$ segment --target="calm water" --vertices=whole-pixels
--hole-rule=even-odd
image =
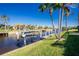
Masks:
[[[4,36],[0,36],[0,54],[2,54],[11,50],[18,48],[16,45],[17,42],[16,37],[13,37],[9,36],[11,37],[7,36],[9,37]]]
[[[7,36],[9,37],[4,36],[0,36],[0,54],[2,54],[9,51],[19,48],[24,46],[24,40],[26,44],[26,45],[30,44],[39,40],[40,40],[39,36],[27,36],[26,38],[22,38],[16,39],[16,35],[14,34],[10,35]]]

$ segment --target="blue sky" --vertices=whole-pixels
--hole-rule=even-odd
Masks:
[[[0,15],[7,15],[9,18],[9,23],[10,25],[19,24],[29,24],[36,25],[47,26],[51,26],[51,22],[48,10],[44,12],[43,13],[38,10],[38,8],[40,4],[31,3],[30,5],[30,3],[22,4],[18,3],[20,4],[16,3],[14,4],[8,3],[10,4],[6,3],[8,4],[0,4]],[[69,16],[68,24],[69,26],[73,26],[77,25],[77,19],[78,9],[76,8],[69,8],[73,11],[70,11],[74,13],[73,14]],[[56,10],[53,14],[55,26],[59,25],[57,24],[58,22],[58,13]],[[65,22],[65,18],[64,16],[64,21],[62,22]],[[63,24],[64,26],[64,23]]]

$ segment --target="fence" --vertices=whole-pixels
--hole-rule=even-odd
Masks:
[[[26,37],[28,36],[24,37],[24,45],[30,44],[37,41],[42,40],[42,39],[47,37],[54,33],[54,31],[50,31],[48,32],[43,32],[40,34],[34,36],[30,36]]]

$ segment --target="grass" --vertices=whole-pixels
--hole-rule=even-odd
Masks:
[[[64,32],[60,35],[62,36],[67,40],[62,40],[60,41],[56,44],[53,43],[57,40],[55,40],[55,36],[50,36],[50,38],[45,39],[35,43],[29,45],[19,49],[17,49],[13,51],[3,54],[3,55],[14,56],[73,56],[71,55],[75,56],[79,55],[79,36],[77,35],[70,35],[68,34],[72,32],[71,31],[67,33]]]
[[[19,49],[17,49],[11,52],[5,54],[3,55],[16,56],[55,56],[59,55],[59,56],[63,55],[64,49],[63,43],[59,42],[60,43],[62,44],[60,45],[56,45],[56,46],[52,44],[57,40],[55,40],[55,36],[52,37],[48,38],[35,43],[29,45]],[[63,33],[62,32],[62,34],[63,34]],[[63,41],[62,40],[62,42],[63,42]]]
[[[15,56],[13,55],[18,56],[52,56],[63,55],[64,47],[62,46],[55,46],[51,45],[54,43],[54,40],[50,39],[51,40],[46,39],[48,40],[43,40],[30,45],[24,47],[20,49],[18,49],[15,51],[5,54],[5,55],[9,55],[10,57],[10,55]]]
[[[73,56],[79,56],[79,35],[68,35],[68,36],[64,44],[65,46],[65,48],[64,55]],[[71,33],[71,32],[70,31],[70,33]]]

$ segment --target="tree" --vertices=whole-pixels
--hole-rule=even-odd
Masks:
[[[39,10],[43,12],[46,10],[50,11],[49,12],[50,17],[52,24],[53,32],[55,30],[54,21],[53,20],[53,16],[52,15],[54,14],[52,14],[58,7],[59,9],[59,4],[52,3],[48,4],[50,3],[44,3],[46,4],[42,4],[39,6]],[[58,37],[55,33],[56,38],[58,38]]]
[[[68,22],[68,17],[70,13],[70,8],[69,10],[66,6],[65,8],[66,14],[65,13],[66,18],[65,27],[66,25],[66,30],[68,33],[68,26],[67,28]]]
[[[59,17],[58,24],[59,29],[58,36],[60,41],[61,37],[60,35],[62,30],[62,21],[65,19],[63,19],[65,11],[67,14],[69,11],[68,5],[71,5],[67,3],[58,3],[58,7],[57,7],[59,11],[58,12]]]
[[[78,8],[78,25],[77,28],[79,33],[79,3],[77,4],[73,3],[75,4],[72,4],[73,7]]]
[[[0,17],[2,21],[5,26],[4,25],[5,31],[6,31],[9,18],[7,17],[9,16],[3,15]]]
[[[71,8],[78,8],[78,26],[77,27],[79,33],[79,3],[75,4],[77,3],[72,3],[70,4]]]
[[[64,14],[65,8],[67,8],[66,4],[67,5],[66,3],[53,3],[51,4],[44,4],[40,5],[40,8],[42,12],[46,10],[49,10],[50,17],[51,17],[53,29],[54,27],[54,26],[52,14],[57,8],[58,10],[58,17],[59,15],[58,22],[58,30],[59,28],[58,33],[58,39],[62,39],[61,38],[60,34],[62,30],[62,22]]]
[[[42,26],[38,26],[38,29],[43,29],[43,27]]]
[[[42,4],[39,6],[39,10],[42,12],[46,11],[44,10],[49,10],[49,13],[52,24],[53,30],[55,30],[53,19],[52,14],[55,8],[54,9],[55,5],[56,4],[52,4],[44,3],[46,4]]]

